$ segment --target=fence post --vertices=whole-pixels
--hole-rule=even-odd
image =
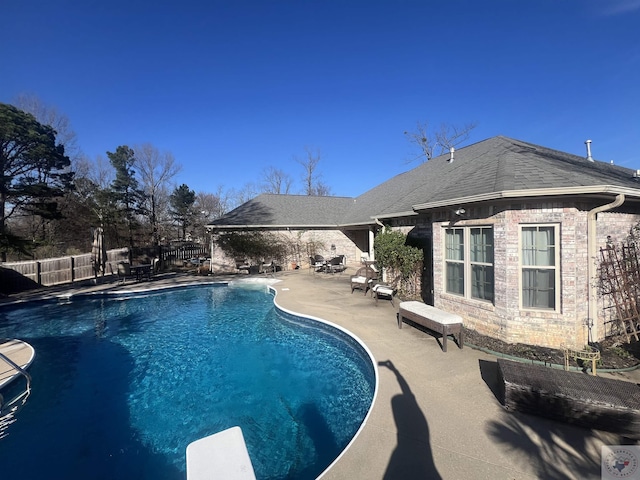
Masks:
[[[72,256],[70,258],[70,262],[71,276],[70,274],[71,282],[73,283],[75,279],[75,258],[76,257]]]
[[[36,261],[36,282],[40,285],[42,285],[41,278],[41,265],[40,261]]]

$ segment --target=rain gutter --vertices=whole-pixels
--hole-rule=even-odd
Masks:
[[[463,197],[455,198],[413,205],[415,211],[437,208],[448,207],[452,205],[466,204],[487,201],[506,199],[534,197],[553,196],[587,195],[602,194],[608,195],[615,194],[621,194],[633,197],[640,197],[640,191],[636,188],[624,187],[612,185],[600,185],[596,186],[587,186],[533,189],[519,190],[512,190],[497,192],[493,192]]]

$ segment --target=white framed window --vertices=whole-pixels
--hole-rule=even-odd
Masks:
[[[493,227],[477,227],[451,227],[445,230],[445,288],[446,292],[464,296],[470,298],[493,302],[494,298],[494,260]]]
[[[559,293],[558,285],[560,285],[559,273],[559,224],[541,224],[539,225],[520,225],[520,239],[521,251],[520,255],[521,271],[521,306],[525,309],[557,310],[559,303]]]

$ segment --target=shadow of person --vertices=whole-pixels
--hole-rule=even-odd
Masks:
[[[430,443],[428,423],[407,382],[390,360],[378,362],[379,365],[387,368],[394,373],[401,389],[402,393],[393,397],[391,403],[394,418],[397,430],[397,445],[392,455],[383,478],[391,480],[401,478],[405,480],[416,479],[442,479],[434,463]]]

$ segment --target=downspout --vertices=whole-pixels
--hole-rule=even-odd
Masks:
[[[597,241],[596,237],[597,229],[597,214],[602,212],[611,210],[623,204],[625,200],[625,194],[618,194],[613,202],[594,208],[588,212],[587,223],[587,237],[588,259],[588,322],[593,322],[592,329],[592,339],[598,339],[598,323],[595,317],[597,309],[597,286],[595,285],[596,271],[595,263],[597,256]]]

